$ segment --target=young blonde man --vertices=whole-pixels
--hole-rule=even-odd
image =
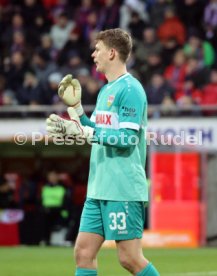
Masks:
[[[104,240],[115,240],[120,264],[132,274],[138,276],[155,276],[160,275],[155,268],[143,255],[141,241],[144,222],[144,202],[148,202],[148,190],[144,168],[146,156],[145,128],[147,123],[147,103],[145,93],[139,81],[126,71],[126,63],[132,49],[132,40],[128,33],[120,29],[110,29],[99,33],[96,39],[96,45],[92,57],[96,66],[96,70],[104,73],[109,82],[100,89],[95,109],[90,119],[84,114],[80,101],[81,95],[81,88],[79,82],[70,76],[66,76],[61,82],[59,88],[59,94],[67,104],[74,106],[67,109],[71,119],[66,121],[53,113],[47,120],[47,131],[52,136],[63,135],[72,135],[77,138],[80,136],[92,141],[92,146],[87,196],[82,213],[79,232],[75,246],[76,276],[97,276],[97,254]],[[70,85],[75,89],[73,95],[67,90]]]

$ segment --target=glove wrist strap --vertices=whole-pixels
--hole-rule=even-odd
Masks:
[[[74,106],[74,108],[78,116],[81,117],[84,113],[83,107],[82,106],[80,102],[78,105],[79,106]]]
[[[84,135],[87,140],[87,141],[92,142],[92,139],[94,135],[94,128],[93,128],[87,126],[83,127],[83,129]]]

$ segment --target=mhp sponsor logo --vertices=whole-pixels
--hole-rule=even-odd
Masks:
[[[121,114],[125,117],[135,117],[136,115],[136,109],[132,107],[130,107],[122,106],[122,110],[125,111]]]

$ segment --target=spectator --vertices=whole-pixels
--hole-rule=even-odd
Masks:
[[[51,10],[53,7],[57,6],[57,5],[59,1],[57,0],[42,0],[43,5],[47,10]]]
[[[25,33],[26,29],[25,24],[24,26],[24,21],[23,17],[20,13],[15,13],[12,17],[12,19],[11,23],[6,29],[3,34],[3,41],[5,45],[6,52],[8,47],[10,50],[10,46],[12,42],[14,33],[17,32]]]
[[[209,68],[205,67],[201,67],[201,65],[198,59],[194,57],[191,57],[187,59],[186,70],[186,80],[191,80],[196,88],[201,88],[206,84],[207,84],[209,80],[209,76],[210,72]]]
[[[210,83],[207,84],[202,90],[202,99],[201,104],[205,106],[213,105],[217,105],[217,69],[215,68],[214,67],[211,71],[210,78]],[[215,111],[209,110],[211,111],[206,111],[202,114],[207,115],[217,115],[217,112],[215,108]]]
[[[162,41],[162,44],[163,48],[161,53],[162,59],[163,62],[165,66],[167,66],[171,64],[173,60],[173,58],[175,54],[175,52],[181,48],[182,48],[175,37],[171,37],[167,40]]]
[[[27,176],[23,176],[22,178],[22,182],[20,186],[19,193],[19,204],[22,209],[28,212],[36,209],[38,202],[39,204],[38,193],[38,176],[33,173],[33,175]]]
[[[81,4],[77,9],[74,16],[75,20],[76,26],[80,28],[81,30],[86,26],[88,19],[87,19],[90,13],[94,10],[92,0],[82,0],[81,3]]]
[[[148,61],[147,60],[148,57],[151,52],[160,53],[162,49],[162,47],[161,43],[157,40],[156,33],[155,29],[152,27],[150,26],[146,28],[143,33],[143,40],[141,41],[136,42],[135,47],[135,58],[139,65],[144,63]]]
[[[198,105],[200,104],[202,99],[202,95],[201,90],[195,87],[193,81],[187,78],[183,84],[183,86],[176,90],[175,96],[176,102],[178,105],[179,106],[185,106],[185,104],[194,104]],[[188,98],[191,98],[191,101],[188,101]]]
[[[122,4],[119,9],[120,18],[119,21],[119,27],[121,28],[129,31],[128,26],[129,28],[130,21],[132,21],[132,14],[134,13],[138,14],[139,19],[144,22],[148,22],[149,20],[149,16],[146,10],[145,9],[145,5],[143,1],[137,0],[124,0]]]
[[[60,99],[57,93],[59,83],[61,80],[63,76],[61,73],[57,72],[53,72],[48,76],[48,80],[47,81],[42,88],[42,89],[39,90],[39,94],[38,99],[40,102],[40,104],[47,105],[51,105],[58,104],[60,101]]]
[[[32,63],[32,67],[34,71],[36,74],[36,76],[41,85],[44,86],[46,83],[49,75],[54,72],[57,71],[57,64],[50,60],[50,56],[49,55],[45,49],[39,49],[33,54]]]
[[[89,44],[90,40],[90,38],[92,35],[92,33],[96,33],[94,32],[98,31],[98,15],[96,11],[94,10],[90,12],[87,17],[87,24],[84,26],[83,27],[81,31],[82,35],[82,39],[84,42]]]
[[[17,104],[17,102],[14,92],[12,90],[6,89],[6,80],[4,76],[2,75],[0,75],[0,106],[3,105],[13,105]]]
[[[5,177],[1,176],[0,177],[0,209],[13,208],[15,206],[14,199],[14,189],[6,179]]]
[[[28,68],[28,64],[26,64],[24,58],[23,54],[19,51],[13,53],[12,54],[9,66],[5,72],[6,80],[7,78],[7,88],[10,89],[15,92],[21,87],[23,82],[25,73]]]
[[[29,44],[33,47],[39,46],[41,36],[46,33],[49,33],[52,24],[50,16],[43,6],[39,3],[42,1],[30,0],[25,0],[26,2],[23,8],[22,9],[24,13],[24,17],[26,25],[27,33],[27,40]]]
[[[70,2],[67,0],[43,0],[46,2],[50,1],[51,7],[46,11],[49,13],[49,17],[54,24],[56,23],[56,19],[58,18],[60,14],[64,13],[67,14],[67,18],[69,16],[72,11],[68,2]],[[77,0],[73,0],[73,6],[76,1]],[[51,2],[52,2],[54,3],[51,4]]]
[[[191,96],[185,95],[184,96],[180,98],[177,102],[178,107],[180,107],[180,110],[178,110],[178,115],[181,116],[196,116],[200,115],[200,112],[197,107],[196,109],[197,106],[193,100]]]
[[[115,0],[104,0],[104,4],[101,9],[99,15],[98,21],[99,19],[99,21],[97,25],[99,30],[103,30],[107,29],[116,28],[119,26],[119,6]]]
[[[186,58],[184,53],[183,50],[178,50],[175,54],[173,59],[173,63],[168,66],[165,70],[164,75],[165,78],[168,82],[175,90],[179,90],[182,89],[185,80],[186,74]]]
[[[217,0],[210,0],[210,1],[205,8],[204,13],[204,22],[207,27],[210,27],[210,30],[214,30],[217,26]]]
[[[25,55],[26,58],[29,57],[28,54],[28,48],[26,44],[26,40],[24,35],[25,34],[19,31],[15,31],[13,35],[12,42],[11,46],[10,51],[11,54],[15,52],[19,52],[18,51]]]
[[[16,95],[17,101],[18,99],[19,104],[24,105],[36,105],[40,103],[40,99],[39,96],[41,88],[35,75],[34,72],[28,71],[25,73],[24,80],[22,87],[17,91]]]
[[[47,245],[50,245],[51,239],[51,234],[54,229],[54,227],[61,226],[62,222],[61,211],[64,210],[64,202],[66,194],[66,190],[62,184],[59,180],[59,177],[56,171],[49,171],[47,174],[47,181],[43,187],[42,188],[41,195],[42,205],[44,217],[44,240]]]
[[[171,7],[167,7],[164,13],[164,20],[160,26],[158,28],[157,33],[159,38],[161,42],[166,41],[172,38],[175,38],[177,42],[181,45],[183,45],[185,41],[186,36],[186,32],[185,28],[183,24],[179,19],[176,14],[174,8],[170,6]]]
[[[59,51],[60,50],[62,49],[68,40],[70,33],[74,25],[74,23],[69,20],[67,15],[64,11],[63,13],[60,13],[56,20],[56,23],[51,27],[51,31],[50,33],[53,43],[54,48]]]
[[[84,51],[84,47],[85,48],[83,43],[81,37],[80,29],[76,27],[74,28],[73,28],[69,36],[69,38],[68,40],[61,51],[59,52],[58,57],[58,62],[60,66],[67,64],[68,62],[69,57],[73,54],[71,53],[76,53],[80,56],[82,53],[84,57],[84,52],[88,50],[86,48]]]
[[[40,47],[41,51],[44,51],[47,55],[51,61],[55,61],[57,58],[57,53],[58,53],[56,49],[53,46],[53,42],[50,35],[46,33],[44,34],[40,37],[40,43],[41,43]]]
[[[141,18],[138,12],[134,11],[132,11],[130,21],[128,27],[129,30],[133,38],[137,40],[142,40],[142,35],[144,30],[147,25],[146,24]]]
[[[81,85],[81,87],[85,87],[86,86],[88,81],[89,81],[90,73],[88,69],[86,68],[81,68],[79,69],[78,69],[75,76],[76,76],[76,77],[79,81]]]
[[[124,3],[124,4],[128,6],[132,12],[134,12],[138,13],[139,16],[143,21],[148,22],[149,22],[149,15],[147,11],[146,10],[146,5],[143,0],[125,0]]]
[[[21,5],[23,17],[26,25],[27,27],[32,29],[34,28],[37,21],[38,16],[46,17],[45,16],[46,11],[40,1],[32,0],[24,0],[22,6]]]
[[[173,95],[174,91],[170,85],[168,85],[168,84],[164,78],[161,73],[157,73],[157,72],[152,76],[150,84],[147,86],[145,90],[147,94],[148,103],[151,105],[158,105],[162,104],[165,98],[168,97],[172,99],[173,99]]]
[[[187,56],[195,56],[199,61],[201,66],[210,66],[214,64],[215,60],[215,52],[212,46],[209,42],[203,40],[202,37],[202,36],[199,31],[195,30],[192,30],[189,35],[187,42],[184,47],[184,51]]]
[[[174,116],[175,114],[176,107],[175,104],[174,100],[168,95],[166,95],[163,100],[161,106],[161,116]],[[155,117],[156,117],[157,113],[154,113]]]
[[[86,84],[85,90],[82,95],[82,103],[88,105],[93,105],[95,106],[99,90],[99,83],[94,79],[90,77]]]
[[[210,0],[210,1],[207,5],[204,11],[204,20],[205,36],[206,40],[210,42],[214,48],[214,50],[217,46],[217,1],[215,0]]]
[[[86,185],[88,177],[88,175],[84,172],[84,168],[89,167],[89,158],[83,158],[82,163],[82,164],[83,165],[77,166],[76,173],[71,176],[71,179],[73,179],[73,187],[72,200],[70,204],[73,208],[73,212],[71,212],[71,216],[69,220],[69,223],[68,232],[66,236],[66,239],[70,241],[75,241],[78,234],[79,227],[81,215],[86,196],[87,185]]]
[[[82,57],[85,62],[89,65],[91,66],[95,66],[94,62],[93,64],[93,59],[91,58],[91,54],[93,53],[95,45],[95,40],[98,33],[98,31],[97,30],[93,30],[90,34],[89,39],[89,47],[87,48],[84,46],[87,45],[82,39],[85,50],[82,53]]]
[[[160,72],[163,73],[164,69],[164,64],[162,63],[162,59],[160,54],[157,52],[153,52],[150,52],[148,57],[147,58],[147,62],[142,65],[138,68],[138,72],[140,73],[140,77],[141,81],[144,85],[147,85],[152,77],[156,72]]]
[[[207,0],[185,0],[179,1],[181,0],[175,0],[176,8],[178,15],[181,20],[188,30],[190,30],[196,28],[202,30],[202,22],[204,9],[205,5],[207,2]]]
[[[10,106],[11,105],[16,105],[17,103],[16,97],[13,91],[9,90],[6,90],[3,95],[2,100],[2,104],[6,106],[6,105]]]
[[[19,190],[19,206],[24,212],[24,216],[23,220],[19,224],[19,238],[21,244],[30,245],[38,245],[42,239],[43,235],[43,219],[39,205],[40,200],[39,197],[39,178],[41,174],[37,171],[32,173],[31,175],[22,175],[21,184]]]
[[[135,77],[141,81],[141,78],[139,73],[140,71],[139,69],[142,67],[137,68],[137,66],[135,58],[135,53],[134,55],[133,51],[128,59],[127,64],[127,71],[130,73]]]
[[[67,64],[61,68],[61,71],[63,75],[69,74],[76,75],[77,75],[80,70],[83,69],[88,69],[87,65],[83,62],[81,57],[77,51],[72,51],[68,53],[67,62]]]
[[[151,5],[149,10],[150,16],[150,20],[155,28],[157,28],[163,23],[164,19],[165,10],[167,9],[169,5],[167,0],[156,0],[154,4]]]

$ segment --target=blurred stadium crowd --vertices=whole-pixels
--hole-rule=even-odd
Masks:
[[[24,217],[19,220],[19,239],[21,244],[38,244],[42,243],[48,245],[52,244],[52,233],[65,229],[64,240],[70,242],[74,241],[77,235],[81,214],[86,195],[86,188],[88,167],[83,164],[81,173],[80,169],[76,169],[76,173],[71,173],[71,174],[54,169],[47,169],[44,173],[34,172],[30,175],[19,174],[15,173],[7,173],[3,175],[0,175],[0,224],[4,222],[1,217],[5,210],[16,210],[23,210]],[[10,214],[7,222],[12,223],[15,212],[12,216]]]
[[[126,29],[132,34],[134,41],[133,53],[128,63],[128,71],[140,79],[146,90],[149,104],[165,107],[175,107],[190,108],[217,104],[217,0],[117,0],[75,0],[71,1],[63,0],[11,0],[0,0],[0,105],[61,105],[57,92],[58,83],[65,74],[72,74],[79,79],[83,88],[83,97],[82,101],[84,105],[94,105],[100,88],[105,82],[104,76],[96,71],[90,55],[94,48],[94,39],[97,32],[104,29],[120,27]],[[201,112],[195,109],[190,112],[180,112],[179,115],[197,115]],[[202,115],[216,114],[216,110],[202,113]]]
[[[81,0],[0,0],[0,106],[35,106],[47,105],[56,107],[63,105],[57,94],[58,83],[64,75],[71,74],[80,80],[83,90],[82,101],[83,105],[94,105],[100,88],[106,81],[105,77],[100,73],[96,72],[91,56],[95,45],[95,35],[101,30],[119,27],[126,29],[131,33],[134,40],[133,52],[128,63],[128,70],[142,82],[146,91],[149,104],[161,106],[164,115],[170,115],[204,116],[217,115],[217,0]],[[80,216],[86,192],[88,165],[89,160],[82,159],[81,168],[75,168],[79,158],[75,158],[70,169],[74,166],[74,174],[68,169],[46,169],[30,173],[9,173],[3,170],[0,176],[0,209],[20,209],[24,211],[26,217],[19,223],[21,244],[38,244],[42,241],[50,245],[51,233],[55,227],[67,227],[66,239],[73,241],[77,234]],[[203,111],[199,107],[209,107],[209,110]],[[158,113],[152,112],[150,116],[158,116]]]

